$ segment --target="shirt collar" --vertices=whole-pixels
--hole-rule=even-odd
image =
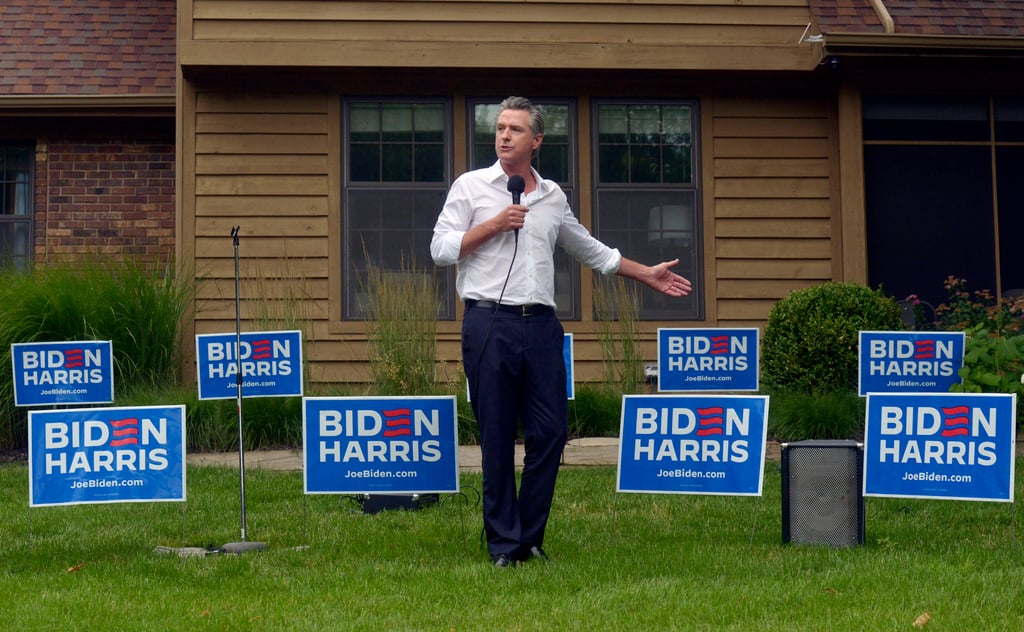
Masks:
[[[500,161],[496,161],[491,166],[486,168],[486,172],[487,180],[496,185],[503,185],[507,187],[508,178],[501,166]],[[536,193],[542,195],[546,194],[550,191],[548,184],[535,169],[531,165],[530,170],[537,184]]]

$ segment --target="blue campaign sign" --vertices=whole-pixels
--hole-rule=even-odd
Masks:
[[[64,404],[87,404],[110,403],[114,398],[113,364],[112,345],[111,341],[76,341],[64,342],[14,343],[11,347],[14,382],[15,406],[40,406]]]
[[[965,332],[860,331],[859,336],[859,394],[863,396],[869,393],[915,393],[948,392],[951,386],[963,382],[957,371],[963,366],[965,343]]]
[[[658,391],[757,391],[759,382],[759,330],[755,328],[727,329],[718,328],[702,329],[676,329],[658,328]]]
[[[420,397],[311,397],[303,398],[303,433],[304,493],[455,493],[459,490],[456,398],[452,396],[424,396]]]
[[[768,407],[768,396],[739,395],[624,395],[622,405],[617,492],[636,492],[725,495],[761,495],[762,490]]]
[[[864,466],[864,495],[898,497],[1013,502],[1014,476],[1016,396],[1012,394],[947,393],[927,394],[888,394],[872,393],[867,396]]]
[[[180,405],[167,406],[88,408],[29,412],[29,484],[30,506],[100,503],[185,501],[185,407]]]
[[[573,333],[565,333],[563,339],[563,359],[566,370],[566,378],[567,400],[575,400],[574,358],[573,337]]]
[[[303,392],[302,331],[271,331],[267,332],[245,332],[240,335],[240,357],[235,348],[239,346],[235,333],[196,335],[196,346],[198,390],[200,400],[236,398],[238,394],[237,379],[240,364],[243,378],[242,387],[243,397],[272,397],[301,396]]]

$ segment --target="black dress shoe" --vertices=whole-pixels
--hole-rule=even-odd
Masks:
[[[550,562],[550,559],[546,553],[541,547],[537,546],[533,546],[529,549],[526,560],[538,560],[546,562]]]
[[[494,568],[508,568],[514,566],[515,562],[509,557],[506,555],[502,554],[493,558],[493,564]]]

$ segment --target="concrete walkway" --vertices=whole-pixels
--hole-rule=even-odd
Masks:
[[[618,464],[618,438],[574,438],[567,443],[563,455],[563,466],[609,466]],[[251,451],[245,452],[245,461],[246,469],[288,470],[302,470],[302,451],[297,449],[287,450]],[[210,453],[188,454],[187,461],[190,465],[236,467],[239,463],[238,452],[225,452],[223,453]],[[479,472],[481,467],[481,457],[479,445],[459,446],[459,467],[462,472]],[[769,442],[766,452],[767,459],[779,461],[779,447],[777,443]],[[516,452],[517,467],[522,467],[524,450],[522,445],[517,445]]]
[[[579,438],[570,440],[567,444],[563,454],[563,464],[569,466],[615,465],[618,461],[618,438]],[[302,470],[302,451],[298,449],[268,450],[247,451],[244,456],[246,469],[289,470]],[[207,453],[189,454],[186,461],[191,465],[231,467],[237,467],[239,463],[238,452],[224,452],[222,453]],[[479,445],[459,446],[459,466],[461,471],[479,472],[481,468],[481,457]],[[522,445],[517,445],[516,450],[517,467],[522,467],[524,450]]]

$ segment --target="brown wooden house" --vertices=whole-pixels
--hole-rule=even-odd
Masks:
[[[178,0],[176,25],[176,258],[203,280],[195,312],[195,333],[232,331],[235,317],[231,227],[239,226],[245,328],[301,321],[307,332],[307,376],[316,383],[367,382],[365,301],[361,283],[368,262],[395,268],[410,258],[429,266],[428,239],[447,186],[461,171],[491,163],[493,104],[511,93],[528,96],[543,107],[549,126],[539,161],[540,172],[562,184],[582,222],[629,257],[648,262],[678,256],[697,292],[678,302],[642,296],[640,337],[651,361],[658,326],[761,326],[776,301],[794,290],[834,279],[881,285],[897,299],[913,293],[935,303],[944,301],[943,278],[953,274],[996,293],[1024,287],[1024,267],[1014,261],[1024,220],[1024,76],[1024,6],[1009,0],[802,0],[492,1]],[[556,279],[560,313],[576,340],[577,378],[600,378],[592,273],[562,260]],[[461,308],[445,270],[438,335],[442,360],[457,361]],[[122,85],[119,99],[50,100],[78,117],[104,103],[166,112],[166,100],[151,105]],[[17,115],[37,126],[32,92],[60,89],[13,87],[4,69],[2,104],[22,103]],[[40,214],[51,210],[36,207],[36,258],[45,257],[52,246],[40,243]],[[137,87],[138,94],[164,100],[168,85]],[[98,88],[63,87],[82,99]],[[165,9],[170,2],[129,3]],[[7,105],[0,115],[11,121],[16,110]]]
[[[658,326],[745,326],[762,325],[775,302],[794,290],[833,279],[882,285],[898,299],[911,292],[941,302],[943,278],[956,273],[995,291],[1024,286],[1024,266],[1014,265],[1009,241],[1022,227],[1021,145],[1024,8],[1012,2],[752,0],[496,2],[431,1],[387,2],[181,0],[179,5],[179,253],[207,278],[196,315],[197,332],[225,330],[232,315],[230,226],[241,225],[245,247],[244,276],[264,278],[265,297],[304,296],[312,325],[308,357],[314,381],[339,382],[366,380],[365,333],[359,289],[366,258],[395,267],[401,252],[428,263],[427,242],[446,187],[459,172],[492,162],[489,106],[510,93],[528,96],[546,107],[550,129],[539,159],[541,171],[563,183],[582,222],[627,255],[646,262],[677,255],[698,289],[690,300],[667,303],[645,295],[640,313],[650,356]],[[565,261],[558,278],[560,309],[577,342],[578,375],[585,380],[599,375],[590,272]],[[443,357],[457,360],[460,306],[448,285],[439,333]]]

